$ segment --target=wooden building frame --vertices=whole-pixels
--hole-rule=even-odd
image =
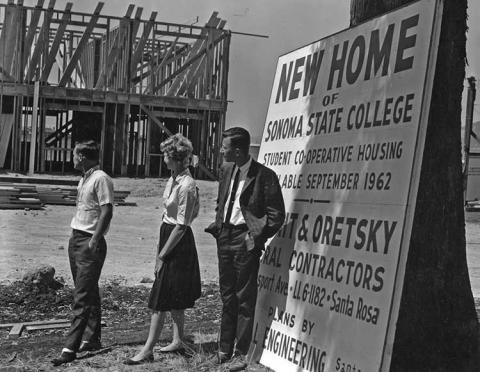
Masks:
[[[99,2],[91,14],[72,11],[73,3],[67,3],[65,9],[55,9],[55,0],[38,0],[36,7],[24,6],[23,0],[9,0],[0,6],[0,167],[21,172],[57,172],[64,173],[72,171],[72,151],[76,142],[95,138],[101,145],[101,166],[113,176],[156,176],[164,174],[159,143],[172,133],[181,132],[191,140],[200,164],[198,177],[215,179],[219,162],[218,150],[225,125],[231,31],[224,29],[226,22],[214,12],[204,27],[155,21],[158,13],[153,12],[148,19],[142,19],[142,8],[129,5],[124,17],[101,16],[103,3]]]

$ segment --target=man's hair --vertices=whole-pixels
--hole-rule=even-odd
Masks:
[[[249,132],[245,129],[240,127],[233,127],[224,131],[222,135],[223,138],[231,138],[231,146],[234,148],[238,148],[244,152],[248,154],[250,146],[250,136]]]
[[[84,141],[77,143],[75,147],[77,152],[81,154],[87,158],[88,160],[95,161],[99,162],[99,147],[96,141],[92,140],[87,140],[89,141]]]

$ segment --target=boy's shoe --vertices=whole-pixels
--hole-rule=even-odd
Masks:
[[[51,361],[54,366],[59,366],[63,364],[69,363],[76,359],[76,354],[73,352],[67,352],[63,351],[60,356],[60,357],[52,359]]]
[[[103,348],[101,344],[100,341],[88,342],[90,341],[83,341],[80,346],[79,350],[77,351],[80,353],[90,351],[97,351]]]

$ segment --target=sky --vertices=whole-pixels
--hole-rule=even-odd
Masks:
[[[152,11],[158,11],[157,21],[179,23],[191,23],[198,17],[198,25],[204,25],[213,11],[219,11],[219,17],[227,21],[225,28],[239,32],[268,35],[268,39],[234,34],[231,41],[228,95],[230,102],[227,111],[226,127],[243,126],[250,130],[253,143],[259,143],[262,134],[278,56],[342,30],[349,26],[350,0],[155,0],[104,0],[103,15],[124,16],[129,3],[143,7],[142,19],[148,19]],[[480,0],[470,0],[467,42],[467,56],[469,65],[466,70],[466,76],[480,77],[480,22],[475,20],[480,13]],[[98,0],[69,0],[74,3],[73,11],[93,12]],[[476,102],[474,120],[480,120],[480,100]],[[64,8],[67,0],[57,0],[55,8]],[[25,0],[24,5],[35,5],[38,0]]]

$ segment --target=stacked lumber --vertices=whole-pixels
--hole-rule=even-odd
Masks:
[[[37,186],[37,191],[40,199],[44,204],[55,205],[75,205],[77,192],[76,188],[70,188],[50,186]]]
[[[0,209],[40,209],[44,204],[53,205],[69,205],[74,206],[76,203],[77,191],[76,187],[70,187],[41,185],[9,184],[11,183],[0,182]],[[125,199],[131,193],[128,191],[114,191],[114,206],[136,206],[136,203],[126,202]]]
[[[29,189],[24,195],[21,190],[15,187],[7,186],[0,186],[0,209],[42,209],[42,204],[39,198],[33,193]]]

